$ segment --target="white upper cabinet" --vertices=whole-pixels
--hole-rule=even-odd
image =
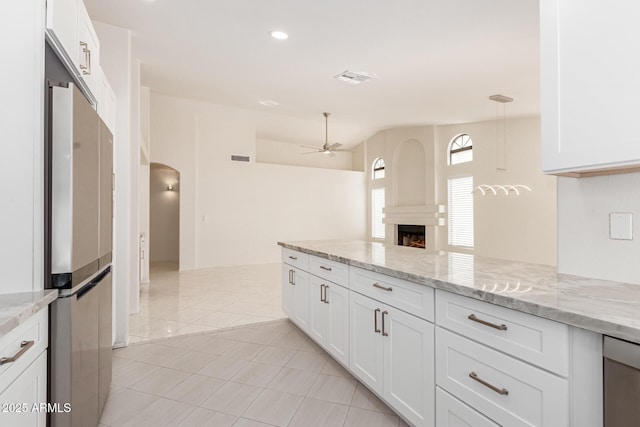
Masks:
[[[78,0],[47,0],[47,13],[46,24],[51,36],[59,45],[67,55],[69,60],[76,66],[78,65],[77,58],[78,60]]]
[[[71,73],[75,75],[82,90],[96,103],[100,96],[101,85],[100,68],[100,44],[92,23],[85,6],[82,0],[47,0],[47,35],[53,48]]]
[[[640,26],[636,25],[640,12],[640,2],[617,0],[540,0],[541,21],[541,110],[542,132],[542,162],[544,173],[578,175],[582,173],[640,168],[640,106],[636,98],[640,91],[640,57],[637,53],[640,47]]]
[[[101,83],[101,77],[99,41],[90,18],[83,2],[79,2],[78,7],[78,42],[77,65],[82,77],[95,97],[98,97],[98,93]]]

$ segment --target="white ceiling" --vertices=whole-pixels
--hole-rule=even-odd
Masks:
[[[516,99],[506,107],[507,117],[539,114],[539,59],[538,0],[154,0],[84,0],[93,19],[132,30],[134,53],[142,61],[142,82],[156,92],[270,113],[258,122],[258,137],[301,143],[322,143],[324,139],[324,111],[330,111],[330,141],[353,145],[382,129],[401,126],[469,122],[496,118],[496,104],[487,97],[500,93]],[[378,77],[359,85],[348,85],[332,77],[346,70],[370,73]],[[289,32],[289,40],[279,42],[268,35],[273,28]],[[280,102],[279,107],[265,107],[259,104],[262,99]]]

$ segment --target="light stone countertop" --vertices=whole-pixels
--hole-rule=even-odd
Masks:
[[[27,320],[41,309],[45,308],[58,298],[58,290],[52,290],[48,289],[40,291],[8,294],[0,294],[0,337],[5,335],[19,325]]]
[[[451,252],[433,251],[361,241],[317,241],[277,242],[280,246],[424,285],[462,295],[600,333],[640,343],[640,284],[633,284],[581,277],[557,273],[555,267],[489,258]]]

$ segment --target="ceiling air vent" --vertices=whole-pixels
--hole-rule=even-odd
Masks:
[[[337,75],[333,78],[352,84],[359,84],[373,78],[373,76],[362,73],[355,72],[347,70]]]
[[[249,156],[239,155],[231,155],[231,160],[233,161],[248,162],[250,161],[250,157]]]

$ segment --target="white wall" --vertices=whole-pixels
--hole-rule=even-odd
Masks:
[[[148,184],[150,199],[150,228],[148,253],[150,261],[166,261],[179,262],[179,204],[180,196],[179,175],[177,171],[162,165],[151,163],[150,179]],[[167,191],[167,185],[173,185],[174,191]]]
[[[557,258],[556,177],[544,175],[541,171],[540,134],[540,117],[506,119],[506,146],[505,151],[506,171],[496,170],[497,162],[496,121],[489,121],[456,125],[438,126],[436,152],[438,169],[439,203],[447,205],[447,177],[474,175],[474,186],[481,184],[523,184],[532,188],[532,192],[522,192],[520,196],[483,196],[476,192],[474,196],[474,220],[475,244],[473,254],[504,259],[554,265]],[[462,132],[470,135],[473,141],[473,162],[451,166],[447,166],[447,149],[451,139]],[[438,247],[448,249],[447,227],[442,227]]]
[[[298,144],[265,139],[256,139],[256,162],[313,167],[332,169],[353,170],[352,153],[347,151],[343,152],[335,152],[333,158],[323,153],[305,154],[301,154],[312,152],[312,149],[302,147]],[[323,145],[319,141],[318,146]]]
[[[640,173],[626,174],[576,179],[572,178],[558,178],[558,272],[563,273],[640,284],[640,236],[638,232],[640,225]],[[628,212],[633,214],[634,225],[633,240],[613,240],[609,238],[609,216],[610,212]]]
[[[382,157],[387,165],[385,182],[387,206],[399,206],[425,203],[447,205],[447,179],[451,177],[473,175],[475,184],[521,184],[530,186],[534,191],[515,197],[474,195],[474,218],[475,248],[471,251],[448,246],[447,226],[427,227],[427,246],[434,249],[468,252],[483,256],[551,265],[556,265],[556,178],[541,173],[540,144],[540,122],[538,117],[507,119],[506,162],[507,171],[497,171],[496,121],[452,125],[413,127],[390,129],[378,133],[366,142],[366,166],[368,178],[374,158]],[[451,166],[447,165],[447,149],[451,139],[462,132],[472,136],[474,162]],[[386,225],[387,242],[393,243],[394,225]]]
[[[141,243],[140,252],[139,270],[140,283],[149,283],[149,237],[150,233],[149,216],[149,193],[150,171],[150,89],[147,87],[140,87],[140,158],[139,181],[139,235],[143,236],[144,243]]]
[[[329,239],[333,238],[354,239],[365,237],[363,215],[365,211],[364,175],[360,172],[254,163],[230,162],[229,154],[255,155],[255,113],[237,109],[151,93],[151,125],[152,161],[165,164],[180,171],[180,266],[182,270],[217,266],[277,262],[280,254],[277,240]]]
[[[114,248],[113,252],[114,282],[114,330],[116,347],[126,345],[128,341],[128,317],[130,309],[137,310],[137,294],[131,289],[138,286],[138,177],[140,148],[138,144],[139,126],[137,103],[134,98],[138,96],[139,78],[139,64],[135,64],[131,58],[131,34],[128,30],[98,22],[93,22],[101,44],[101,64],[113,88],[117,98],[116,109],[116,131],[114,137],[114,171],[115,175],[114,208]]]
[[[39,0],[3,1],[0,10],[0,36],[3,40],[2,49],[3,64],[0,68],[0,78],[3,83],[0,92],[0,134],[2,139],[0,161],[0,177],[3,184],[3,202],[0,211],[0,268],[3,277],[0,293],[29,292],[42,289],[44,285],[43,267],[44,263],[44,235],[43,178],[44,164],[43,158],[44,54],[44,1]]]

